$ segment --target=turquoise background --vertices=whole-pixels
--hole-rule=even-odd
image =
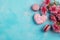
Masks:
[[[55,33],[52,31],[51,30],[47,32],[43,32],[43,27],[47,24],[52,24],[51,20],[50,22],[49,19],[44,23],[40,25],[35,24],[35,22],[33,20],[33,15],[36,13],[31,10],[31,6],[35,3],[39,4],[40,6],[41,4],[43,1],[44,0],[0,0],[0,40],[60,40],[60,33]],[[47,13],[48,18],[49,16],[49,14]],[[55,0],[57,1],[59,0]],[[37,13],[39,13],[38,11]]]

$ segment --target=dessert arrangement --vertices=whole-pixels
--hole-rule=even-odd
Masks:
[[[48,24],[45,26],[43,30],[46,32],[52,28],[54,32],[60,33],[60,3],[56,2],[56,0],[54,0],[54,2],[52,4],[50,0],[44,0],[41,6],[37,4],[32,5],[32,10],[35,12],[36,12],[40,11],[41,13],[43,15],[40,15],[40,13],[35,13],[34,17],[34,22],[35,20],[36,24],[40,25],[38,24],[43,24],[45,21],[46,23],[46,21],[48,17],[47,18],[47,13],[49,10],[49,15],[50,13],[49,18],[51,21],[52,22],[54,23],[52,25]]]

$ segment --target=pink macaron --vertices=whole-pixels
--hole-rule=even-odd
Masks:
[[[38,4],[34,4],[32,7],[33,12],[34,11],[38,11],[40,7]]]

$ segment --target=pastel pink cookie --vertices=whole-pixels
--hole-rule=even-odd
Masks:
[[[32,7],[32,10],[37,11],[38,11],[40,7],[39,6],[38,4],[34,4]]]
[[[44,23],[47,19],[47,16],[46,15],[42,15],[42,16]]]
[[[45,22],[46,20],[46,16],[43,15],[42,17],[40,14],[35,14],[34,17],[34,19],[37,24],[41,24]]]
[[[35,22],[38,24],[42,24],[43,22],[41,17],[40,14],[35,14],[34,17]]]

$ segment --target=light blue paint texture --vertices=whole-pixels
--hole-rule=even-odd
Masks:
[[[47,24],[52,24],[51,20],[50,22],[49,19],[44,23],[40,25],[36,25],[33,19],[33,15],[36,13],[31,10],[31,6],[35,3],[39,4],[40,6],[41,4],[43,1],[44,0],[0,0],[0,40],[60,40],[60,34],[56,33],[55,33],[52,31],[44,32],[42,31],[43,27]],[[47,13],[48,18],[49,17],[49,13]],[[59,0],[55,0],[57,1]],[[38,13],[38,12],[37,11],[37,13]]]

